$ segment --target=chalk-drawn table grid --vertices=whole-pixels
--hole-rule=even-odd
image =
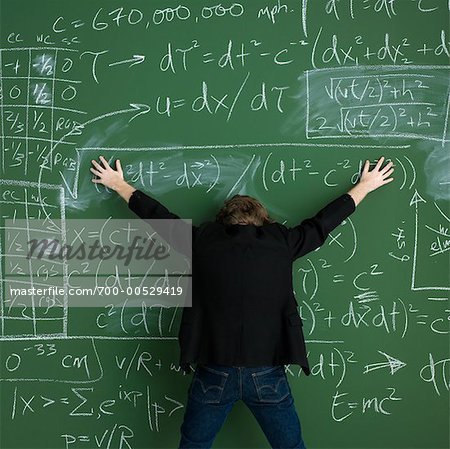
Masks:
[[[4,91],[3,86],[3,53],[0,49],[0,132],[1,138],[0,161],[0,167],[1,173],[4,173],[5,166],[4,163],[4,148],[5,150],[4,137],[5,132],[4,129],[4,125],[3,102]]]
[[[8,168],[23,165],[24,175],[27,175],[30,164],[46,162],[46,168],[51,170],[53,161],[52,153],[56,143],[64,145],[72,144],[62,140],[64,129],[60,124],[56,125],[56,113],[73,114],[81,114],[85,113],[72,107],[72,102],[78,97],[77,87],[82,81],[70,79],[69,73],[75,63],[71,57],[75,49],[44,47],[0,48],[0,91],[1,139],[1,167],[3,174]],[[8,153],[11,154],[11,160],[6,161]]]
[[[39,236],[54,238],[55,233],[60,236],[61,242],[65,245],[65,222],[64,191],[62,186],[28,181],[0,180],[0,202],[2,212],[0,219],[0,338],[13,336],[35,338],[42,338],[67,335],[68,303],[67,297],[68,271],[66,261],[52,261],[51,269],[53,276],[45,276],[49,267],[39,261],[26,260],[26,247],[20,243]],[[56,286],[61,287],[64,291],[63,295],[40,294],[18,295],[11,292],[10,288],[46,288]],[[49,226],[45,229],[33,229],[33,218],[43,218],[48,217]],[[44,275],[39,274],[39,268],[43,271]],[[16,220],[20,215],[20,221]]]

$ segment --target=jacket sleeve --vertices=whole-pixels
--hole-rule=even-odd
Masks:
[[[354,200],[347,192],[325,206],[313,217],[304,220],[298,225],[287,229],[287,239],[292,258],[294,260],[318,248],[324,243],[330,232],[334,229],[344,220],[355,211],[356,207]]]
[[[128,205],[131,210],[142,219],[147,220],[157,220],[150,223],[155,230],[160,235],[180,253],[191,256],[191,246],[196,234],[198,227],[186,222],[177,215],[171,212],[157,200],[149,196],[140,190],[135,190],[130,197]],[[169,222],[161,222],[158,220],[164,220],[166,219],[173,220]]]

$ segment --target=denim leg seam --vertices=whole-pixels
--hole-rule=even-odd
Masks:
[[[243,396],[242,389],[242,375],[241,368],[239,368],[239,375],[240,391],[240,398],[242,401]]]

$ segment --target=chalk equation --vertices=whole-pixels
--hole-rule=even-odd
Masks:
[[[310,71],[306,72],[307,94],[307,123],[306,132],[308,138],[335,138],[368,136],[373,137],[413,137],[448,142],[447,123],[449,100],[447,96],[442,96],[442,92],[448,92],[449,68],[441,67],[411,66],[407,68],[366,66],[362,69],[337,69]]]

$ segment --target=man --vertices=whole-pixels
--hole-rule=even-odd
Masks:
[[[380,157],[372,171],[370,163],[366,161],[358,184],[323,208],[314,216],[291,228],[282,225],[271,219],[263,205],[257,199],[244,195],[236,195],[227,201],[217,215],[215,221],[192,227],[192,307],[184,307],[179,333],[180,365],[189,372],[191,362],[197,364],[189,390],[179,448],[210,448],[227,415],[237,400],[242,399],[255,416],[272,447],[277,448],[305,448],[300,423],[284,368],[284,364],[299,364],[306,375],[310,374],[301,321],[292,285],[292,264],[296,259],[321,246],[331,231],[351,214],[368,193],[392,181],[393,165],[391,161],[383,167],[384,157]],[[92,172],[99,177],[92,182],[103,184],[118,193],[138,216],[144,219],[174,219],[179,217],[166,209],[161,203],[125,182],[120,162],[116,161],[116,170],[112,169],[104,158],[100,157],[102,165],[93,160]]]

